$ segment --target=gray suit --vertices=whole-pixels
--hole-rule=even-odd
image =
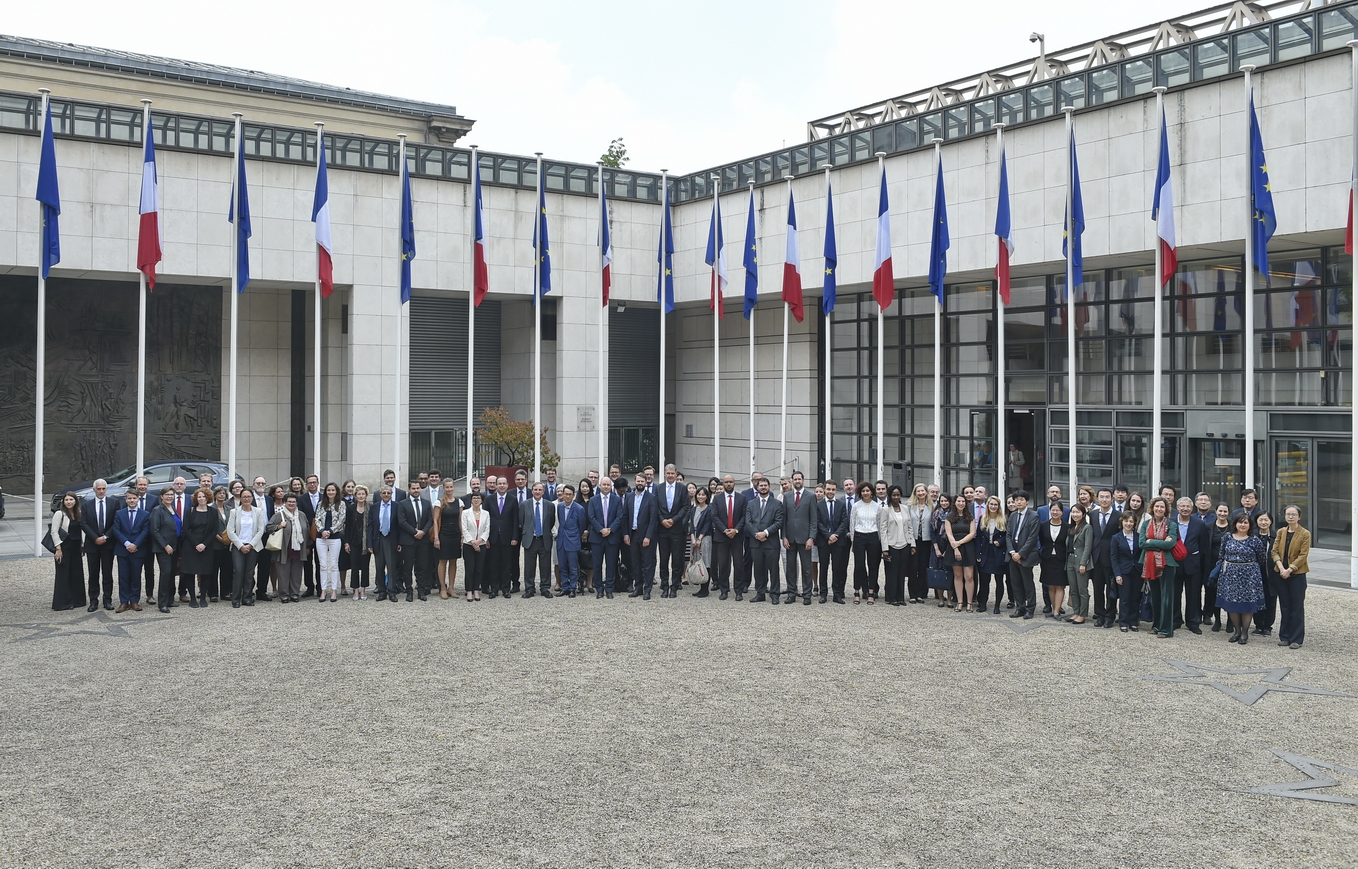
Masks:
[[[757,596],[756,601],[767,592],[773,595],[774,603],[778,602],[779,586],[778,554],[780,549],[780,531],[784,516],[783,504],[776,495],[770,494],[761,508],[761,498],[756,495],[747,502],[745,529],[749,544]],[[760,541],[754,535],[762,530],[768,533],[767,539]]]
[[[785,572],[788,595],[795,597],[798,593],[797,574],[801,579],[801,595],[809,604],[813,588],[814,568],[811,559],[812,552],[806,548],[809,540],[814,545],[818,524],[815,493],[804,488],[800,491],[800,505],[797,490],[783,494],[782,499],[784,514],[782,537],[787,543]],[[800,571],[796,568],[800,560]]]
[[[536,501],[530,497],[520,505],[520,531],[519,538],[524,556],[523,584],[525,597],[532,596],[535,571],[535,564],[539,569],[541,592],[550,597],[552,577],[551,565],[552,533],[556,518],[555,502],[542,498],[541,503],[541,514],[542,532],[540,536],[536,534]]]

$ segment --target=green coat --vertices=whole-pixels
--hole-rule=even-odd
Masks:
[[[1168,531],[1167,538],[1163,540],[1155,539],[1148,539],[1149,521],[1144,525],[1140,532],[1139,537],[1140,546],[1143,552],[1147,549],[1156,549],[1164,551],[1165,567],[1177,567],[1177,563],[1170,552],[1178,540],[1178,527],[1177,522],[1170,520],[1168,524]]]

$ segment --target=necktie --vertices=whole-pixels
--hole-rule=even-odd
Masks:
[[[1100,530],[1101,534],[1106,530],[1107,514],[1108,513],[1102,512],[1100,514]]]
[[[102,499],[97,503],[98,511],[98,530],[102,532],[105,526],[105,505]]]
[[[182,495],[177,495],[176,498],[175,511],[176,517],[182,519],[183,512],[182,507]]]
[[[389,535],[390,531],[390,502],[384,502],[382,507],[381,514],[380,530],[383,536]]]
[[[794,507],[799,507],[800,503],[801,492],[802,491],[798,490],[795,495],[794,500]]]
[[[609,496],[605,496],[602,500],[601,506],[602,514],[602,525],[607,527],[608,523],[607,511],[610,498]]]
[[[413,503],[415,518],[415,523],[417,527],[421,522],[420,505],[419,503],[421,499],[417,498],[413,499],[414,505]]]
[[[534,532],[536,537],[541,537],[543,532],[541,509],[541,501],[537,501],[535,504],[535,509]]]
[[[673,510],[674,485],[670,484],[667,489],[667,510]]]
[[[725,497],[728,508],[728,529],[734,529],[734,519],[733,500],[729,495]]]
[[[504,496],[500,494],[498,501],[498,505],[499,513],[503,515],[504,509]]]
[[[1015,539],[1017,540],[1019,536],[1023,519],[1024,511],[1020,511],[1017,515],[1015,524],[1014,533]]]

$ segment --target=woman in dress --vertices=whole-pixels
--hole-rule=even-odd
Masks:
[[[230,514],[237,508],[239,495],[244,487],[236,488],[236,498],[231,498],[226,487],[218,486],[213,489],[213,508],[219,518],[219,532],[213,543],[213,569],[208,578],[208,600],[212,602],[228,597],[233,586],[233,567],[231,545],[226,531]]]
[[[1089,584],[1092,567],[1091,559],[1093,534],[1085,507],[1078,503],[1071,508],[1068,525],[1068,544],[1066,564],[1066,577],[1069,590],[1072,614],[1064,620],[1076,624],[1084,624],[1089,614]],[[1054,602],[1054,610],[1059,611]]]
[[[1203,562],[1214,565],[1219,562],[1223,540],[1232,533],[1230,518],[1231,512],[1227,504],[1217,504],[1215,511],[1215,521],[1208,525],[1208,536],[1209,550],[1202,553]],[[1206,622],[1210,613],[1213,623],[1212,631],[1217,632],[1222,630],[1221,610],[1217,605],[1215,600],[1217,587],[1215,582],[1204,579],[1204,603],[1201,619]]]
[[[167,486],[161,490],[158,503],[148,511],[148,538],[151,551],[156,555],[157,573],[161,579],[156,593],[159,612],[169,613],[170,608],[180,605],[175,600],[175,577],[179,575],[175,564],[180,545],[179,539],[182,529],[182,520],[173,510],[175,491]],[[196,600],[190,603],[196,608]]]
[[[975,542],[977,525],[973,509],[965,496],[958,496],[953,502],[944,527],[946,542],[944,546],[944,563],[950,570],[953,576],[955,612],[974,612],[975,594],[974,568],[977,562]]]
[[[339,554],[338,567],[340,578],[340,596],[349,596],[349,589],[345,579],[352,567],[352,556],[347,547],[342,545]],[[355,500],[355,495],[357,484],[354,479],[347,479],[341,485],[340,492],[347,513],[351,513]],[[349,529],[346,524],[346,536]]]
[[[206,608],[209,602],[208,592],[215,577],[216,555],[214,548],[222,529],[220,516],[212,504],[212,493],[210,489],[200,488],[191,495],[192,508],[183,516],[179,570],[182,582],[187,581],[191,607],[198,606]]]
[[[931,525],[930,520],[932,511],[926,486],[921,483],[914,486],[911,496],[906,505],[907,516],[913,532],[915,542],[909,549],[911,558],[907,583],[907,592],[910,603],[923,603],[928,595],[928,570],[932,547]]]
[[[459,598],[455,590],[457,567],[462,548],[461,501],[455,494],[455,481],[452,477],[442,480],[438,503],[434,511],[432,535],[434,543],[440,599]]]
[[[75,493],[68,492],[63,495],[60,509],[51,516],[49,527],[52,541],[56,548],[54,553],[55,572],[52,610],[63,611],[86,605],[86,599],[83,571],[81,560],[82,535],[79,504]]]
[[[877,591],[877,575],[881,559],[881,550],[877,519],[880,506],[877,502],[872,484],[866,482],[859,484],[857,492],[858,498],[851,507],[849,528],[852,550],[855,558],[854,579],[855,588],[854,603],[859,604],[864,597],[870,605],[875,602]]]
[[[582,534],[581,547],[578,554],[579,582],[580,588],[585,591],[593,591],[593,557],[591,536],[587,525]],[[594,487],[587,477],[580,480],[576,490],[576,502],[580,504],[588,517],[589,503],[593,497]]]
[[[263,537],[266,520],[265,509],[254,506],[254,491],[244,488],[239,497],[239,502],[227,520],[226,533],[231,544],[230,551],[233,564],[233,581],[231,589],[232,608],[254,605],[255,567],[263,546]]]
[[[277,573],[279,602],[284,603],[299,602],[304,565],[308,557],[306,517],[297,507],[298,496],[291,492],[286,495],[283,505],[276,510],[266,529],[269,534],[281,530],[283,537],[280,550],[273,553],[273,561]]]
[[[367,519],[369,489],[365,486],[355,485],[353,505],[347,508],[344,542],[344,551],[349,560],[348,586],[353,592],[353,600],[358,601],[368,600],[367,590],[370,585],[371,544]]]
[[[977,531],[977,552],[979,572],[978,599],[989,600],[989,588],[993,582],[994,594],[993,614],[998,614],[1006,586],[1007,568],[1007,543],[1006,536],[1007,522],[997,495],[988,497]]]
[[[1118,617],[1121,632],[1139,632],[1143,578],[1137,535],[1139,516],[1128,509],[1119,515],[1119,529],[1109,541],[1110,561],[1119,602]]]
[[[1243,645],[1248,643],[1248,630],[1253,615],[1264,606],[1263,573],[1267,570],[1269,553],[1264,542],[1253,533],[1253,521],[1248,511],[1238,510],[1230,517],[1231,533],[1222,538],[1218,563],[1220,572],[1217,582],[1216,602],[1219,607],[1227,613],[1232,631],[1229,642]]]
[[[462,531],[464,584],[468,602],[479,601],[489,543],[490,523],[489,513],[482,509],[483,495],[479,492],[473,492],[470,496],[469,506],[461,512],[460,522]]]
[[[312,532],[315,542],[316,560],[315,569],[320,590],[317,602],[337,602],[340,580],[339,561],[346,521],[346,509],[337,484],[332,482],[326,484],[317,505]]]
[[[690,563],[699,563],[703,565],[707,581],[700,583],[698,592],[693,593],[695,597],[709,597],[711,574],[711,554],[710,537],[712,533],[712,519],[709,508],[710,494],[707,488],[697,488],[694,493],[694,499],[689,521]]]
[[[1060,501],[1050,504],[1049,521],[1041,524],[1038,529],[1040,553],[1040,577],[1051,601],[1051,611],[1046,617],[1060,620],[1067,579],[1066,566],[1069,546],[1070,530],[1065,522],[1065,510]]]
[[[1308,556],[1311,545],[1311,536],[1308,530],[1300,525],[1300,508],[1292,504],[1284,510],[1285,526],[1278,531],[1271,556],[1279,575],[1278,596],[1280,619],[1278,645],[1288,645],[1292,650],[1301,649],[1305,636],[1304,604],[1307,585],[1306,576],[1309,570]]]
[[[945,528],[949,514],[953,511],[953,499],[945,493],[940,496],[930,517],[930,535],[931,541],[928,585],[935,593],[938,608],[948,607],[953,592],[954,584],[952,575],[946,563],[944,548],[949,544]]]
[[[1265,606],[1255,614],[1253,619],[1254,625],[1252,633],[1262,636],[1270,636],[1276,619],[1277,591],[1280,578],[1274,561],[1271,554],[1277,535],[1273,528],[1274,522],[1270,512],[1262,511],[1255,517],[1256,534],[1264,543],[1270,554],[1267,567],[1263,574]]]
[[[280,574],[280,563],[283,559],[284,553],[267,551],[267,546],[261,554],[261,558],[269,558],[269,581],[274,599],[280,597],[279,584]],[[271,519],[284,506],[286,497],[288,493],[284,486],[279,483],[269,488],[269,504],[265,505],[266,514]]]
[[[903,491],[900,486],[894,485],[888,488],[887,505],[878,512],[878,525],[886,574],[885,591],[885,600],[890,606],[906,605],[906,576],[911,562],[909,549],[915,542],[907,511],[902,503]]]
[[[1154,632],[1157,638],[1172,638],[1174,625],[1175,574],[1178,566],[1171,551],[1178,540],[1178,523],[1169,519],[1170,510],[1168,502],[1163,496],[1151,499],[1138,539],[1142,562],[1142,578],[1149,584]]]

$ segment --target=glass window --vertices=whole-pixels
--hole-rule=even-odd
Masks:
[[[790,171],[795,175],[800,175],[804,173],[808,170],[809,160],[808,148],[803,147],[794,149],[790,152],[791,162],[791,166]],[[834,144],[832,141],[832,156],[833,154]],[[844,147],[841,143],[840,147]]]
[[[519,162],[519,183],[523,186],[536,188],[538,171],[537,162],[534,160],[525,160]]]
[[[970,131],[969,112],[968,107],[964,105],[947,108],[945,113],[946,137],[952,139],[968,135]]]
[[[108,134],[110,139],[125,142],[142,142],[142,120],[141,113],[133,110],[112,109],[109,113],[109,119]]]
[[[1303,406],[1312,407],[1324,405],[1326,397],[1324,371],[1257,371],[1255,383],[1256,403],[1263,406]]]
[[[917,119],[911,119],[897,123],[895,141],[897,150],[906,150],[916,147],[920,144],[919,135],[919,123]]]
[[[830,145],[828,141],[814,142],[810,144],[810,151],[811,169],[816,170],[821,169],[830,163],[829,150]]]
[[[1037,307],[1045,304],[1047,295],[1047,281],[1045,276],[1011,279],[1010,307],[1016,308],[1027,307]]]
[[[872,156],[872,137],[870,133],[864,132],[858,132],[851,135],[852,157],[853,161],[864,160]]]
[[[274,155],[279,158],[300,161],[309,159],[314,160],[314,135],[298,130],[291,130],[277,129],[274,136]]]
[[[720,169],[720,177],[723,191],[730,191],[736,189],[738,175],[736,166],[727,166]]]
[[[329,141],[331,145],[331,158],[330,162],[334,165],[341,166],[360,167],[362,162],[361,140],[344,137],[329,136]]]
[[[593,178],[595,170],[587,166],[569,167],[567,179],[568,191],[579,193],[586,193],[597,192],[594,188]]]
[[[1275,43],[1277,47],[1277,61],[1279,62],[1311,54],[1314,34],[1312,22],[1309,17],[1280,22],[1275,27]]]
[[[838,137],[830,141],[830,162],[834,165],[838,166],[847,164],[850,160],[850,146],[848,137]]]
[[[1321,11],[1320,16],[1321,40],[1321,50],[1326,51],[1343,47],[1358,34],[1358,12],[1351,6],[1331,11]]]
[[[1156,57],[1156,82],[1158,86],[1171,87],[1187,83],[1191,80],[1189,54],[1187,47],[1159,53]]]
[[[1005,380],[1006,390],[1006,401],[1010,403],[1044,403],[1046,399],[1045,377],[1040,376],[1006,376]]]
[[[1233,36],[1233,42],[1235,54],[1235,61],[1234,68],[1238,69],[1245,64],[1253,64],[1257,66],[1267,65],[1270,61],[1269,29],[1266,27],[1255,30],[1238,33]]]
[[[500,183],[504,184],[519,185],[521,176],[520,173],[520,160],[513,158],[502,158],[498,161],[497,172],[495,180]]]
[[[1028,99],[1028,120],[1036,120],[1052,116],[1054,112],[1054,94],[1052,85],[1040,85],[1027,89]]]
[[[1153,85],[1153,72],[1150,59],[1138,59],[1124,62],[1121,66],[1122,75],[1121,94],[1123,98],[1150,92]]]
[[[1171,375],[1174,385],[1173,403],[1198,407],[1213,406],[1237,406],[1243,404],[1243,380],[1238,370],[1234,372],[1214,372]]]
[[[1017,341],[1010,338],[1011,330],[1008,316],[1006,316],[1005,365],[1006,376],[1012,371],[1044,371],[1046,367],[1046,342],[1039,340]]]
[[[151,120],[155,144],[159,146],[178,146],[178,132],[179,118],[175,116],[162,116],[153,114]]]
[[[931,145],[934,138],[943,138],[942,115],[937,112],[920,117],[920,145]]]
[[[775,180],[783,179],[789,173],[791,164],[791,152],[783,152],[774,155],[774,167],[773,176]]]
[[[557,164],[544,164],[545,185],[547,190],[558,191],[564,191],[567,187],[567,167]]]
[[[1089,96],[1091,105],[1097,105],[1116,100],[1118,96],[1118,76],[1116,68],[1100,68],[1089,73]]]
[[[1193,48],[1193,80],[1200,80],[1221,75],[1230,71],[1228,41],[1224,38],[1220,38],[1209,41],[1195,44]]]
[[[882,125],[873,129],[871,135],[871,152],[864,156],[871,156],[878,152],[890,153],[894,150],[893,139],[893,125]]]
[[[78,104],[70,105],[73,126],[70,132],[78,136],[103,138],[106,134],[106,110],[93,106]],[[247,146],[246,154],[250,153]]]
[[[444,169],[448,177],[464,180],[470,180],[470,153],[453,151],[445,153]]]
[[[975,102],[971,107],[971,120],[973,132],[982,132],[990,130],[993,126],[995,119],[995,102],[992,98]]]
[[[761,184],[772,180],[772,157],[761,157],[756,162],[756,183]]]
[[[478,160],[482,183],[495,182],[495,158],[490,156],[479,155]]]
[[[1025,121],[1024,91],[1014,91],[1001,94],[999,98],[999,121],[1011,126]]]
[[[397,164],[399,159],[399,146],[386,142],[367,142],[364,147],[367,154],[366,165],[370,168],[382,171],[394,171],[398,168]],[[412,156],[411,149],[407,148],[407,158]]]
[[[1061,80],[1057,83],[1059,102],[1058,108],[1072,107],[1078,109],[1085,107],[1085,81],[1083,76],[1073,76]]]
[[[11,95],[0,95],[0,126],[13,129],[35,129],[35,101],[30,98]],[[159,125],[158,117],[155,124]]]

